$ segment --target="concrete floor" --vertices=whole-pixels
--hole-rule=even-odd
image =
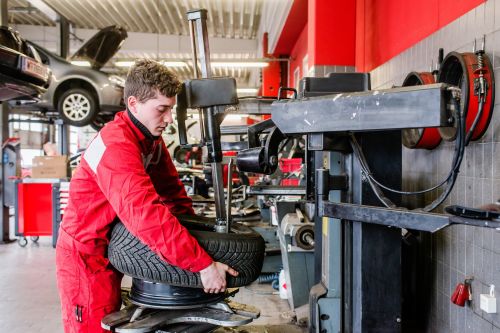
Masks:
[[[51,245],[51,237],[41,237],[38,243],[29,242],[25,248],[21,248],[16,242],[9,244],[0,245],[0,331],[12,333],[36,332],[41,333],[63,333],[62,326],[60,320],[60,305],[56,286],[55,269],[55,251]],[[300,319],[307,316],[307,305],[291,312],[286,300],[280,299],[276,292],[268,285],[253,284],[249,286],[241,288],[239,293],[234,297],[233,301],[252,305],[260,309],[261,315],[252,325],[239,328],[221,329],[217,332],[281,332],[292,333],[306,332],[305,328],[294,325],[296,318]],[[124,279],[124,285],[129,285],[130,279]]]

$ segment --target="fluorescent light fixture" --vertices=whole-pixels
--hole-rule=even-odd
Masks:
[[[168,67],[187,67],[187,63],[182,61],[161,61],[160,63]],[[116,61],[115,64],[115,66],[120,67],[130,67],[134,65],[135,63],[135,61]]]
[[[73,60],[75,61],[71,61],[71,64],[78,66],[85,67],[91,67],[91,65],[89,61],[81,61]]]
[[[241,62],[241,61],[237,62],[233,61],[215,61],[211,63],[212,67],[216,67],[237,68],[261,68],[266,67],[270,64],[268,62],[256,61]]]
[[[268,62],[260,61],[213,61],[210,66],[217,68],[263,68],[268,66],[269,64]],[[188,64],[184,61],[170,61],[164,60],[159,62],[168,67],[188,67]],[[123,67],[130,67],[136,62],[134,61],[121,60],[123,61],[116,61],[114,66]]]
[[[237,88],[237,93],[246,94],[257,94],[258,90],[257,88]]]
[[[186,62],[180,61],[163,61],[161,62],[164,66],[171,67],[186,67],[188,66]]]
[[[115,61],[115,66],[120,67],[130,67],[135,64],[135,61],[117,61],[116,63]]]

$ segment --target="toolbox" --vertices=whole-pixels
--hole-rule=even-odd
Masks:
[[[65,205],[61,201],[60,188],[68,188],[70,183],[57,179],[29,179],[15,180],[15,235],[19,237],[18,241],[19,245],[23,247],[27,245],[27,237],[30,237],[33,242],[37,242],[40,236],[53,236],[53,247],[56,241],[58,228],[61,219],[60,208]],[[54,196],[53,193],[56,188],[59,195]],[[67,203],[67,194],[65,199]]]

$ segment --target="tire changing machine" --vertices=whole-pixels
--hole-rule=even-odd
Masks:
[[[335,74],[328,78],[307,78],[301,82],[303,90],[301,98],[273,102],[271,120],[275,126],[270,132],[278,130],[286,137],[307,135],[306,168],[306,194],[303,206],[313,205],[315,261],[315,284],[309,292],[310,315],[309,322],[310,332],[321,333],[336,332],[401,332],[405,326],[402,305],[403,292],[401,228],[433,233],[452,224],[464,224],[492,228],[500,228],[500,220],[483,220],[425,212],[433,209],[444,200],[454,184],[466,144],[465,115],[459,104],[464,92],[457,88],[444,83],[371,91],[368,77],[358,73],[348,74]],[[454,173],[447,182],[447,188],[432,204],[421,210],[398,209],[400,194],[386,195],[374,183],[373,174],[379,182],[400,191],[402,178],[401,129],[440,127],[448,128],[458,126],[454,162]],[[237,162],[240,171],[247,171],[265,173],[273,159],[272,153],[275,149],[268,140],[264,145],[249,145],[249,149],[239,152]],[[342,92],[353,85],[358,87],[358,92]]]

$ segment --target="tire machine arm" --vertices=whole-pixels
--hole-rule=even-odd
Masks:
[[[225,205],[222,161],[221,134],[220,127],[225,115],[226,106],[238,104],[235,79],[227,77],[211,78],[210,55],[206,23],[207,13],[206,9],[188,11],[188,17],[193,55],[193,67],[196,79],[184,81],[181,93],[178,97],[176,110],[180,145],[189,147],[187,139],[186,121],[188,109],[198,109],[200,118],[201,140],[201,145],[206,146],[208,151],[207,162],[211,165],[214,191],[214,197],[216,212],[216,232],[229,233],[231,216],[227,212],[230,199]],[[198,64],[198,57],[200,61],[201,78],[199,78]]]

